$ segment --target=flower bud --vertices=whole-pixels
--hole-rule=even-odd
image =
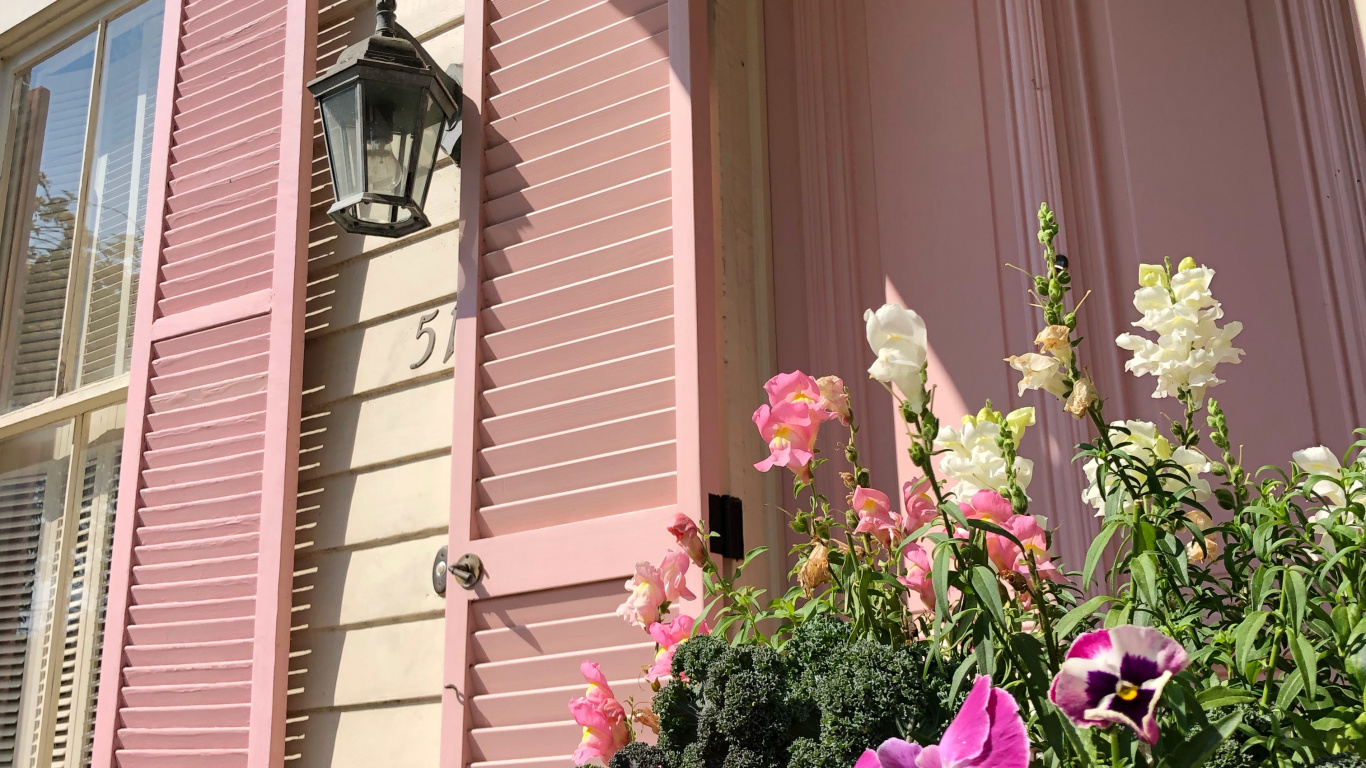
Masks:
[[[798,576],[798,582],[807,598],[813,596],[815,588],[829,581],[828,549],[822,542],[814,542],[811,550],[802,566]]]
[[[844,485],[847,489],[852,490],[857,487],[857,483],[853,474],[849,472],[841,472],[840,477]]]
[[[703,567],[708,558],[706,545],[702,538],[697,524],[685,514],[680,512],[676,514],[674,520],[667,529],[675,537],[676,541],[688,555],[690,560],[699,567]]]
[[[1178,264],[1177,271],[1182,272],[1197,268],[1198,265],[1196,261],[1193,257],[1187,256]]]
[[[1165,283],[1168,275],[1166,269],[1163,265],[1145,264],[1139,264],[1139,282],[1142,287],[1154,287]]]

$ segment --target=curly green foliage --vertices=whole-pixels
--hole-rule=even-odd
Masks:
[[[803,737],[793,742],[790,748],[790,754],[788,768],[848,768],[849,764],[842,759],[835,749],[825,746],[815,739]]]
[[[1270,751],[1260,744],[1249,744],[1250,740],[1257,736],[1267,737],[1273,731],[1271,721],[1257,710],[1256,706],[1245,705],[1218,709],[1205,713],[1210,722],[1215,722],[1236,711],[1243,714],[1241,725],[1228,738],[1223,741],[1205,763],[1206,768],[1256,768],[1270,763],[1272,759]]]
[[[766,675],[756,670],[743,670],[729,677],[726,687],[723,704],[720,710],[721,728],[732,748],[743,745],[757,752],[772,754],[786,747],[791,721],[783,678]]]
[[[672,764],[666,760],[664,752],[656,747],[639,742],[635,742],[625,746],[612,757],[607,768],[668,768]]]
[[[686,746],[696,741],[697,737],[700,704],[697,694],[691,686],[679,681],[673,681],[661,688],[655,695],[651,707],[659,719],[659,731],[658,746],[669,759],[670,764],[676,764],[682,761],[682,754]],[[684,643],[680,650],[688,644]]]
[[[831,614],[818,614],[799,625],[782,649],[787,661],[790,697],[794,699],[813,699],[816,686],[840,660],[849,644],[850,628],[846,622]]]
[[[924,730],[922,723],[939,721],[938,703],[931,699],[923,675],[923,656],[907,649],[893,649],[871,640],[863,640],[847,648],[838,663],[816,688],[815,698],[821,712],[821,742],[845,765],[851,765],[864,749],[875,746],[892,737],[901,737]]]
[[[692,638],[678,646],[674,654],[671,670],[675,678],[699,684],[705,682],[707,669],[716,660],[730,648],[723,638],[710,635],[701,635]]]
[[[1366,759],[1359,755],[1352,753],[1342,753],[1326,757],[1313,764],[1314,768],[1366,768]]]
[[[772,753],[767,750],[757,750],[745,746],[735,745],[730,748],[721,768],[780,768],[782,764],[775,762]]]

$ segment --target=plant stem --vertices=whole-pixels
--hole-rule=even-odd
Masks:
[[[1120,768],[1123,764],[1122,760],[1120,732],[1117,727],[1110,728],[1111,756],[1112,768]]]

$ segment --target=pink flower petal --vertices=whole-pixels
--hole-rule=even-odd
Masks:
[[[950,766],[968,765],[982,754],[991,730],[991,724],[987,708],[991,695],[991,680],[989,676],[979,676],[959,712],[944,734],[940,744],[941,759]]]

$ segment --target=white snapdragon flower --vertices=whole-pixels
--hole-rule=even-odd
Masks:
[[[925,394],[922,378],[928,356],[927,333],[923,319],[915,312],[895,304],[886,304],[875,311],[870,309],[865,312],[866,334],[869,345],[878,358],[868,370],[871,377],[882,382],[895,385],[910,403],[913,410],[918,413],[924,408]]]
[[[1199,402],[1206,388],[1223,382],[1214,373],[1220,363],[1238,363],[1243,351],[1233,346],[1233,339],[1242,331],[1242,324],[1234,320],[1221,327],[1215,322],[1223,317],[1221,304],[1212,295],[1210,287],[1215,272],[1210,268],[1197,266],[1190,258],[1184,259],[1175,275],[1168,275],[1165,268],[1154,265],[1140,265],[1140,288],[1135,292],[1134,305],[1143,315],[1133,326],[1158,334],[1157,341],[1135,334],[1125,333],[1116,338],[1117,345],[1133,353],[1125,368],[1136,375],[1154,375],[1159,379],[1153,397],[1174,397],[1183,389],[1190,390]]]
[[[1017,395],[1022,397],[1027,390],[1043,389],[1061,400],[1066,400],[1068,383],[1060,360],[1054,357],[1036,353],[1029,353],[1004,359],[1016,370],[1024,374],[1018,385]]]
[[[935,441],[935,449],[948,451],[940,460],[940,473],[957,482],[953,489],[960,501],[967,501],[979,490],[987,489],[999,492],[1005,487],[1007,481],[1006,464],[1002,449],[996,444],[1002,430],[997,422],[968,416],[960,429],[942,425]],[[1033,462],[1017,455],[1014,461],[1014,471],[1017,485],[1024,491],[1032,479]],[[1012,424],[1013,433],[1023,433],[1023,427]]]
[[[1164,489],[1169,492],[1176,492],[1188,484],[1193,487],[1192,496],[1198,503],[1208,499],[1212,491],[1209,481],[1201,476],[1211,471],[1211,464],[1208,458],[1197,449],[1173,446],[1167,438],[1158,433],[1156,426],[1150,422],[1131,420],[1112,422],[1112,426],[1122,426],[1130,433],[1117,448],[1149,465],[1169,460],[1180,466],[1189,477],[1189,483],[1174,477],[1164,480]],[[1097,510],[1096,517],[1104,516],[1105,500],[1097,484],[1098,460],[1092,459],[1085,463],[1083,468],[1089,485],[1083,493],[1083,500]],[[1112,474],[1107,477],[1107,485],[1113,490],[1120,480]],[[1128,499],[1124,508],[1126,513],[1132,513],[1135,501]]]
[[[1343,488],[1344,475],[1342,465],[1336,456],[1326,446],[1316,446],[1294,452],[1291,457],[1296,466],[1309,475],[1319,475],[1332,479],[1318,480],[1308,491],[1323,498],[1328,504],[1326,508],[1318,510],[1308,518],[1311,524],[1323,524],[1331,518],[1334,512],[1341,512],[1339,524],[1360,528],[1360,521],[1347,510],[1349,489],[1352,502],[1366,505],[1366,487],[1359,482],[1352,483],[1350,488]],[[1331,550],[1331,539],[1327,539],[1325,534],[1326,545]]]

